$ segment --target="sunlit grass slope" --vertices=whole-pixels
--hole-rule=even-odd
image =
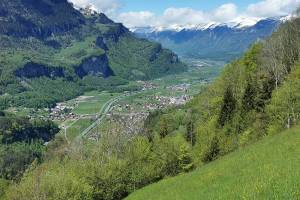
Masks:
[[[128,197],[128,200],[144,200],[148,199],[163,200],[170,200],[217,199],[300,199],[300,128],[297,127],[274,136],[269,136],[257,143],[248,147],[241,149],[203,167],[191,173],[172,178],[167,179],[139,190]]]

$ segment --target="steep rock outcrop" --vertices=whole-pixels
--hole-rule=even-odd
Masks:
[[[89,21],[93,23],[108,24],[113,24],[115,23],[104,14],[102,13],[98,13],[100,14],[96,14],[89,18]]]
[[[154,48],[153,49],[149,59],[150,63],[151,62],[155,61],[158,57],[162,50],[162,48],[161,44],[156,44],[158,45]]]
[[[107,41],[118,42],[120,37],[126,34],[130,33],[129,30],[120,23],[115,23],[108,31],[103,34],[103,38]]]
[[[106,51],[109,50],[107,46],[106,42],[104,38],[100,36],[98,36],[96,40],[96,45],[102,49]]]
[[[27,78],[35,78],[42,77],[42,76],[51,78],[58,77],[63,77],[65,76],[63,68],[59,67],[53,67],[45,65],[32,62],[30,62],[26,64],[21,68],[20,68],[15,71],[15,75],[18,77]]]
[[[89,74],[95,75],[99,75],[104,77],[105,78],[110,77],[108,76],[113,76],[114,74],[113,70],[110,68],[107,56],[104,54],[105,55],[91,57],[83,60],[80,66],[76,67],[75,70],[76,74],[81,78]]]
[[[31,36],[35,37],[44,38],[56,34],[65,33],[63,32],[69,31],[85,23],[85,19],[84,18],[79,11],[75,10],[70,3],[66,0],[0,0],[0,34],[10,35],[20,37],[26,37]]]

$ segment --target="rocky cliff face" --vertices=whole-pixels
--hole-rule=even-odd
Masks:
[[[107,45],[107,41],[101,36],[98,36],[96,40],[96,45],[102,49],[106,51],[109,50]]]
[[[72,5],[66,0],[0,0],[0,34],[11,35],[21,37],[26,37],[31,36],[44,38],[52,35],[62,33],[73,29],[85,23],[85,20],[78,10],[73,9]]]
[[[35,78],[44,76],[45,77],[52,78],[59,77],[63,77],[65,76],[63,68],[59,67],[53,67],[40,64],[31,62],[28,63],[23,66],[25,67],[20,68],[15,71],[15,75],[21,78]]]
[[[120,23],[116,23],[115,25],[114,23],[114,26],[103,34],[103,38],[107,41],[112,41],[116,43],[117,42],[118,42],[120,37],[126,35],[124,34],[129,34],[129,30],[121,24]]]
[[[92,75],[101,76],[105,78],[106,78],[115,74],[114,73],[110,67],[109,65],[107,56],[104,54],[105,55],[92,57],[83,60],[81,65],[80,66],[75,68],[75,71],[77,75],[81,78],[82,78],[87,75]]]

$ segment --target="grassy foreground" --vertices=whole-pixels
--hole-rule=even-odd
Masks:
[[[298,127],[274,136],[270,136],[255,144],[232,153],[191,173],[178,176],[174,178],[170,178],[144,188],[134,193],[127,198],[129,200],[155,199],[156,200],[172,200],[213,199],[300,199],[300,128]]]

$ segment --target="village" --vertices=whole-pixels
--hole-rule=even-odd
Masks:
[[[120,113],[124,114],[125,113],[129,114],[132,113],[148,113],[158,109],[162,109],[171,106],[179,106],[184,104],[191,99],[191,96],[187,95],[190,84],[180,84],[172,86],[166,87],[166,90],[173,91],[178,91],[182,94],[178,96],[171,96],[157,95],[155,91],[160,87],[151,82],[143,81],[138,81],[142,86],[141,91],[137,94],[143,94],[143,92],[152,91],[150,95],[146,96],[140,95],[143,97],[134,98],[134,100],[129,101],[125,101],[121,100],[112,105],[112,108],[108,115]],[[90,97],[85,96],[81,96],[71,101],[58,103],[54,108],[49,109],[49,115],[43,117],[54,121],[77,120],[77,119],[91,117],[89,118],[94,118],[98,115],[76,115],[73,111],[80,103],[88,101]],[[126,97],[133,95],[135,95],[127,92],[123,92],[126,94]]]
[[[79,113],[75,111],[83,104],[88,105],[95,103],[95,98],[92,93],[84,96],[80,96],[74,99],[64,102],[57,103],[55,107],[46,109],[44,110],[42,115],[35,113],[38,112],[43,112],[40,110],[29,113],[28,117],[32,119],[41,118],[58,122],[61,128],[65,131],[78,121],[86,120],[90,120],[88,126],[95,124],[94,128],[90,130],[87,137],[97,141],[103,132],[104,131],[100,129],[108,124],[115,124],[124,135],[125,133],[129,137],[141,133],[145,121],[151,112],[156,110],[174,106],[181,106],[191,99],[191,95],[189,95],[190,84],[185,83],[167,86],[160,86],[150,81],[137,81],[141,86],[140,91],[130,92],[128,91],[111,96],[110,93],[106,93],[107,100],[102,98],[102,93],[94,93],[94,95],[101,95],[97,100],[102,101],[102,108],[95,108],[94,113]],[[85,131],[88,127],[83,128],[81,131]]]

